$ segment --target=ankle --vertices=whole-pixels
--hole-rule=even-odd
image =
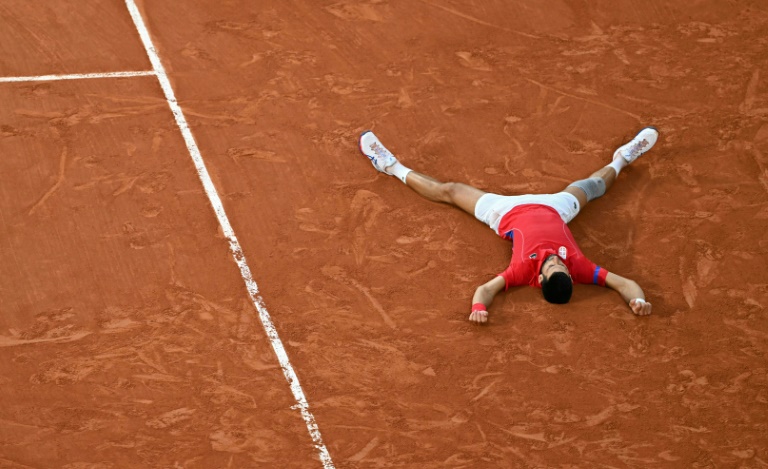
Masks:
[[[385,168],[385,172],[390,175],[394,176],[401,180],[405,184],[408,173],[412,171],[412,170],[402,165],[399,161],[394,164],[390,166]]]
[[[605,167],[611,167],[615,171],[617,176],[623,168],[627,166],[628,163],[620,156],[616,158],[615,158],[612,162]]]

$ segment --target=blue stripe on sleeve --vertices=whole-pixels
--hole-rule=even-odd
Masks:
[[[593,276],[593,284],[597,284],[598,282],[599,272],[601,268],[598,266],[596,266]]]

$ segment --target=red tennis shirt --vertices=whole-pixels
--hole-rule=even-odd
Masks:
[[[498,231],[500,236],[513,242],[513,251],[509,267],[499,275],[505,279],[506,287],[528,285],[541,288],[538,278],[543,261],[552,254],[558,255],[567,267],[574,283],[585,284],[596,284],[604,287],[608,271],[591,262],[579,249],[569,229],[555,209],[544,205],[534,204],[525,204],[514,208],[502,217]]]

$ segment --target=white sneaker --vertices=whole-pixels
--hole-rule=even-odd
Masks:
[[[378,171],[386,173],[385,168],[389,167],[395,164],[397,161],[396,157],[385,147],[381,143],[378,138],[374,135],[372,131],[364,131],[360,137],[359,146],[361,151],[371,162]]]
[[[658,131],[653,127],[648,127],[641,130],[631,141],[620,147],[616,150],[613,156],[613,160],[619,157],[621,157],[629,164],[636,160],[638,157],[652,148],[658,139]]]

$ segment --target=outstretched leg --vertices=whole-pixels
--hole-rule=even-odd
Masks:
[[[407,173],[405,183],[409,187],[422,196],[432,201],[446,203],[453,205],[474,216],[477,202],[486,193],[472,186],[460,183],[452,182],[441,182],[435,179],[412,170]]]
[[[474,216],[474,211],[477,201],[486,193],[476,188],[465,184],[450,182],[442,182],[428,176],[412,170],[400,164],[391,152],[385,148],[374,134],[369,131],[362,134],[360,140],[360,149],[371,161],[374,167],[379,171],[396,177],[421,196],[429,200],[453,205]]]
[[[594,173],[587,179],[576,181],[567,187],[564,191],[573,195],[578,199],[581,210],[592,200],[601,196],[612,186],[617,176],[623,168],[634,161],[641,155],[652,148],[658,137],[658,131],[651,126],[640,131],[636,137],[626,144],[618,148],[614,153],[612,162]]]

